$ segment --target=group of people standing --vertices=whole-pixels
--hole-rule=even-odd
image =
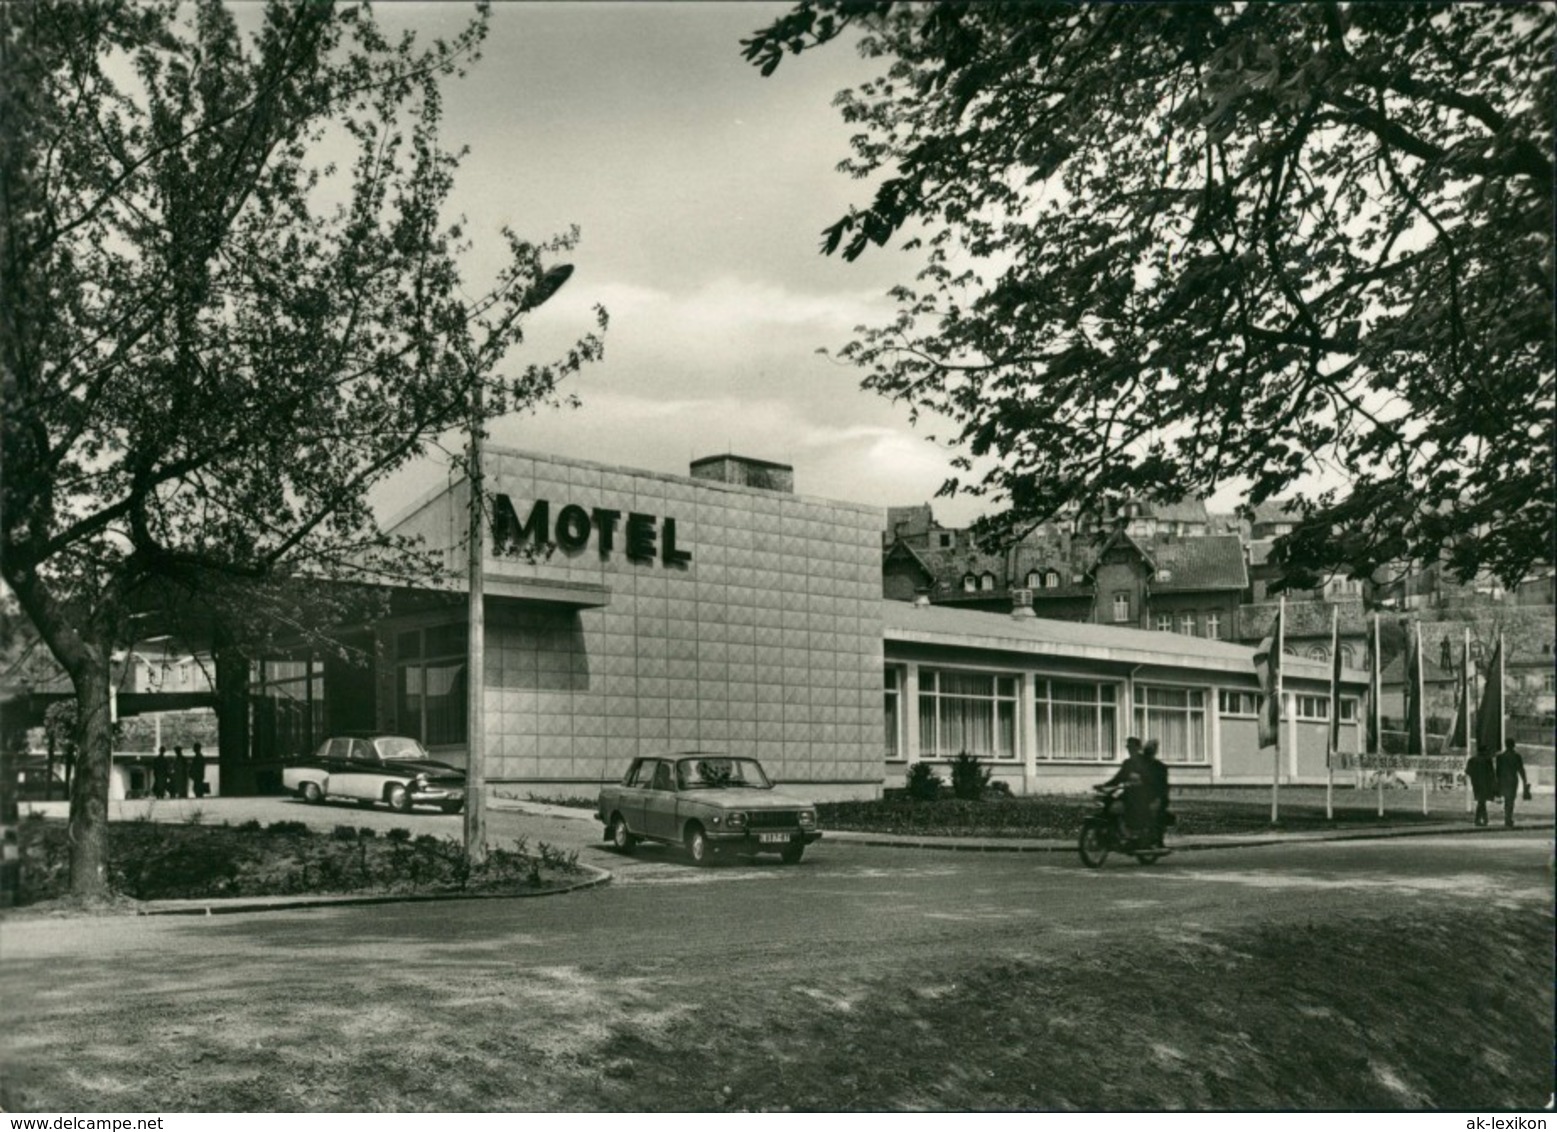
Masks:
[[[1508,739],[1504,749],[1494,757],[1487,747],[1480,747],[1465,763],[1465,773],[1470,785],[1475,803],[1475,824],[1481,827],[1488,824],[1488,804],[1501,796],[1504,806],[1505,827],[1513,828],[1515,804],[1522,784],[1524,799],[1529,800],[1531,796],[1530,786],[1522,758],[1513,739]]]
[[[161,747],[152,762],[152,793],[155,798],[160,799],[167,797],[180,798],[189,797],[192,791],[195,798],[203,797],[207,792],[206,776],[207,760],[198,741],[192,744],[192,757],[186,758],[181,745],[175,745],[173,759],[169,760],[166,746]]]

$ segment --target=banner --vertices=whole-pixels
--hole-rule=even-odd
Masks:
[[[1419,623],[1413,621],[1407,644],[1405,683],[1405,710],[1407,734],[1407,755],[1425,755],[1425,690],[1422,668],[1423,664]]]
[[[1331,672],[1329,695],[1329,718],[1327,752],[1327,767],[1333,765],[1334,757],[1339,750],[1339,743],[1341,723],[1341,705],[1340,692],[1342,669],[1342,655],[1339,632],[1339,607],[1332,607]]]
[[[1469,660],[1468,630],[1466,630],[1466,640],[1462,643],[1454,709],[1454,715],[1446,745],[1451,749],[1468,750],[1470,736],[1467,717],[1470,707]]]
[[[1484,749],[1493,754],[1502,749],[1504,741],[1504,691],[1503,687],[1504,643],[1501,633],[1492,660],[1487,670],[1481,702],[1478,709],[1476,724],[1476,741],[1478,749]]]
[[[1278,745],[1281,715],[1281,661],[1283,645],[1283,605],[1279,607],[1270,632],[1260,643],[1253,658],[1264,699],[1258,723],[1258,741],[1260,748]]]
[[[1367,644],[1366,666],[1368,673],[1368,683],[1363,705],[1364,715],[1362,748],[1366,753],[1378,753],[1381,749],[1381,716],[1382,712],[1381,655],[1379,644],[1378,614],[1373,614]]]

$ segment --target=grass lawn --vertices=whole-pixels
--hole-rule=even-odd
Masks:
[[[794,969],[750,964],[738,976],[713,968],[646,979],[626,960],[621,971],[515,968],[473,954],[470,967],[433,964],[415,996],[349,979],[313,978],[303,996],[275,981],[274,970],[197,996],[156,970],[116,973],[132,987],[63,983],[34,1011],[14,1016],[0,1098],[6,1111],[526,1111],[1263,1110],[1533,1109],[1545,1104],[1551,1087],[1552,919],[1549,910],[1489,905],[1469,917],[1461,907],[1424,908],[1408,920],[1354,914],[1313,922],[1279,915],[1263,925],[1196,929],[1174,923],[1045,936],[1032,958],[991,960],[975,952],[936,954],[860,976],[821,964],[797,981]],[[148,1074],[147,1051],[155,1049],[160,1071]]]
[[[832,1110],[1495,1109],[1544,1106],[1551,1086],[1552,918],[1505,908],[1470,918],[1437,913],[1402,924],[1374,919],[1251,928],[1194,936],[1107,936],[1023,962],[988,964],[973,956],[947,956],[944,965],[895,973],[859,997],[796,1012],[780,990],[719,1010],[719,1040],[710,1042],[706,1024],[678,1024],[654,1035],[620,1034],[602,1050],[607,1075],[594,1098],[600,1108],[670,1110],[715,1108]]]
[[[109,827],[110,884],[119,899],[108,904],[129,911],[137,900],[200,899],[311,894],[420,894],[457,891],[488,893],[538,891],[568,886],[582,877],[575,850],[559,851],[545,844],[493,848],[483,869],[470,870],[460,842],[396,828],[380,836],[371,828],[339,824],[332,833],[319,833],[300,822],[225,824],[171,824],[148,821],[113,822]],[[19,908],[68,908],[68,827],[66,821],[31,817],[19,825],[23,868]]]

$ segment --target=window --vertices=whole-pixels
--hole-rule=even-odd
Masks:
[[[1355,667],[1355,651],[1352,645],[1344,643],[1341,647],[1343,667]]]
[[[966,575],[963,580],[963,590],[970,593],[975,591],[977,586],[977,580],[971,573]]]
[[[1173,632],[1173,618],[1171,613],[1160,613],[1157,617],[1157,630],[1164,632]]]
[[[1329,717],[1329,696],[1301,694],[1294,696],[1296,716],[1299,720],[1316,721],[1327,721]]]
[[[1049,570],[1045,576],[1045,586],[1048,588],[1058,588],[1060,585],[1060,577],[1057,571]]]
[[[995,579],[992,573],[985,572],[980,579],[980,589],[984,591],[993,591],[995,584]]]
[[[941,549],[949,549],[953,547],[954,543],[954,534],[951,532],[939,532],[937,536],[938,544]]]
[[[1016,759],[1017,678],[990,673],[925,669],[920,671],[919,708],[921,756],[951,758],[964,751],[982,758],[1009,760]]]
[[[1113,597],[1113,621],[1117,623],[1130,621],[1130,596],[1126,593],[1116,593]]]
[[[1202,763],[1208,761],[1207,725],[1204,692],[1199,689],[1138,685],[1136,690],[1135,717],[1135,733],[1142,738],[1156,738],[1160,744],[1159,757],[1166,763]]]
[[[1195,617],[1193,613],[1184,613],[1180,615],[1180,633],[1184,635],[1193,636],[1196,634],[1196,630]]]
[[[1557,691],[1557,674],[1549,672],[1544,674],[1543,681],[1543,686],[1544,690],[1550,692]]]
[[[1312,645],[1306,650],[1306,654],[1309,658],[1321,661],[1325,661],[1329,659],[1329,655],[1328,648],[1323,645]]]
[[[1359,717],[1359,701],[1355,698],[1342,697],[1339,702],[1340,710],[1340,718],[1342,722],[1356,722]]]
[[[1221,690],[1219,694],[1219,713],[1224,716],[1258,716],[1264,697],[1260,693],[1245,691]]]
[[[399,729],[427,746],[463,743],[467,738],[467,697],[465,671],[468,648],[467,626],[462,623],[400,633],[397,637],[397,716]]]
[[[1220,615],[1214,611],[1206,615],[1205,624],[1205,636],[1209,639],[1221,639],[1220,626]]]
[[[884,743],[885,757],[890,761],[904,758],[900,739],[902,726],[900,690],[902,675],[901,670],[895,667],[886,667],[884,675]]]
[[[1113,684],[1041,679],[1035,679],[1036,723],[1036,754],[1039,759],[1055,760],[1114,761],[1118,750],[1117,688]]]
[[[1026,577],[1026,588],[1033,589],[1039,588],[1042,584],[1041,578],[1038,571],[1029,571]]]

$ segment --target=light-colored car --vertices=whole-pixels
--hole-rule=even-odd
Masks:
[[[404,736],[375,734],[337,736],[324,740],[313,757],[282,768],[283,787],[312,804],[336,797],[369,805],[381,802],[401,813],[419,804],[437,805],[446,813],[458,812],[465,802],[466,774],[459,768],[433,760],[417,740]]]
[[[687,752],[635,758],[620,782],[602,787],[596,809],[607,838],[619,851],[628,852],[642,839],[684,846],[694,862],[701,865],[722,853],[778,853],[787,864],[800,862],[806,847],[822,837],[814,803],[776,791],[756,759],[713,752]]]

